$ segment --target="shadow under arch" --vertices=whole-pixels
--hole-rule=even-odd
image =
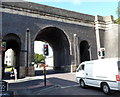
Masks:
[[[84,40],[80,42],[80,62],[89,61],[90,61],[90,54],[89,50],[90,46],[88,42],[85,40]]]
[[[47,41],[50,45],[51,46],[53,51],[54,67],[55,70],[58,69],[66,71],[70,71],[70,68],[69,68],[71,64],[70,51],[70,46],[69,41],[63,30],[60,29],[56,27],[47,27],[43,29],[38,33],[38,34],[35,39],[35,40],[40,41]]]
[[[21,41],[19,36],[13,33],[10,33],[8,34],[3,37],[3,41],[7,42],[6,43],[6,52],[8,49],[12,49],[14,52],[15,60],[15,64],[12,65],[17,69],[18,77],[19,79],[19,73],[20,59],[20,55],[21,45]],[[3,66],[2,66],[4,70],[4,64],[5,51],[3,51],[2,58],[2,64]],[[3,77],[4,75],[4,71],[3,72]]]

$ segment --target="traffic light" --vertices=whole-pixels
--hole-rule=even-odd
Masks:
[[[2,42],[1,45],[1,47],[6,47],[6,42]]]
[[[102,52],[102,56],[105,57],[105,49],[104,48],[100,51]]]
[[[49,50],[48,52],[49,48],[48,50],[48,44],[44,44],[44,55],[47,56],[49,55]]]
[[[98,53],[99,56],[103,58],[105,57],[105,48],[100,48],[100,51]]]
[[[0,41],[0,51],[5,51],[6,49],[6,42]]]

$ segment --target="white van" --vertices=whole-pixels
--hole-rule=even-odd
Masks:
[[[105,94],[110,94],[110,91],[113,90],[120,90],[120,60],[119,62],[118,58],[111,58],[107,59],[100,59],[91,61],[87,61],[80,64],[77,69],[76,72],[76,80],[80,85],[83,89],[84,88],[87,86],[92,86],[101,88]]]

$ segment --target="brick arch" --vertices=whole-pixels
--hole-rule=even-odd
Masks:
[[[68,40],[66,33],[65,35],[64,31],[56,27],[47,27],[43,29],[38,33],[38,34],[35,39],[35,40],[42,41],[47,41],[51,46],[53,50],[54,64],[54,69],[63,69],[66,71],[69,71],[68,68],[69,68],[71,64],[70,55],[70,49],[69,38]],[[64,69],[66,68],[67,68],[66,70]]]
[[[21,45],[21,41],[19,36],[13,33],[10,33],[8,34],[3,37],[3,41],[6,41],[6,52],[8,49],[12,49],[14,52],[15,60],[15,64],[13,64],[16,69],[17,69],[18,73],[18,77],[19,77],[19,73],[20,59],[20,55]],[[5,50],[3,53],[3,62],[4,62]],[[4,64],[5,63],[3,63],[3,64]]]

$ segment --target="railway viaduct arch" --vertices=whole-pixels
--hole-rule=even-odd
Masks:
[[[84,61],[92,60],[94,59],[98,59],[98,55],[97,52],[100,47],[100,43],[104,44],[101,39],[99,38],[104,36],[103,34],[106,30],[106,25],[110,25],[113,24],[113,20],[112,16],[105,17],[99,16],[95,16],[84,14],[79,13],[65,10],[47,6],[28,2],[20,3],[16,2],[18,3],[10,2],[12,3],[5,2],[1,4],[2,16],[2,35],[1,40],[7,42],[7,49],[12,48],[15,52],[16,59],[16,63],[15,65],[18,71],[19,75],[19,77],[32,76],[34,75],[34,69],[31,63],[32,63],[34,54],[34,41],[36,40],[43,41],[47,41],[51,46],[53,50],[54,56],[54,69],[60,69],[68,72],[73,71],[74,71],[80,62]],[[27,32],[28,27],[29,28],[29,32]],[[3,58],[4,56],[4,51],[3,53]],[[28,53],[28,58],[27,56]]]

